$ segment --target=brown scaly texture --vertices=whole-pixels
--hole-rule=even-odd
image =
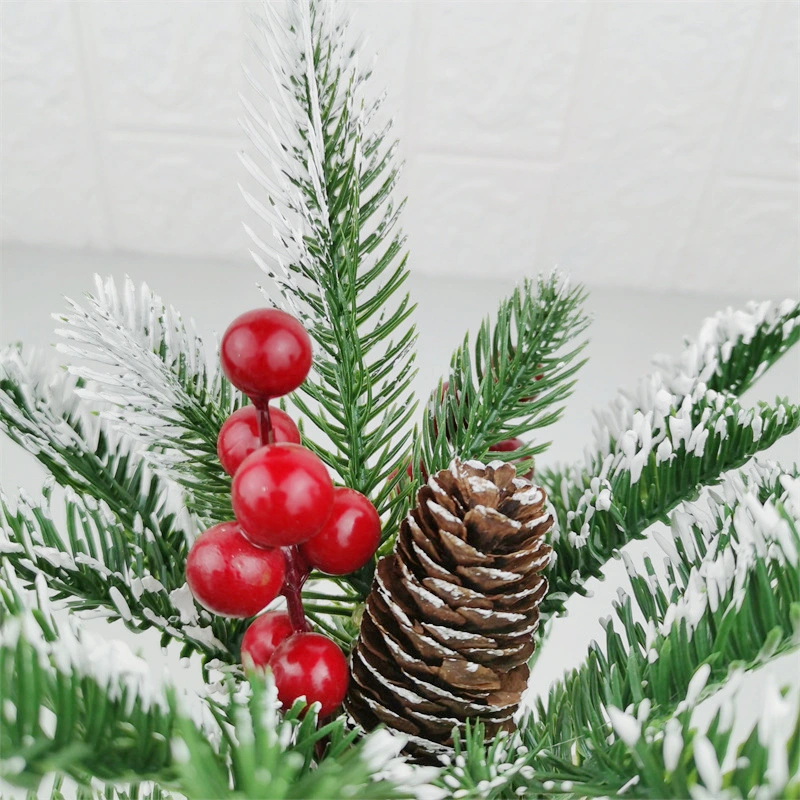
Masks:
[[[416,506],[402,523],[394,554],[380,559],[352,657],[352,677],[345,707],[354,720],[368,731],[380,723],[409,737],[409,750],[421,760],[429,760],[452,745],[452,730],[470,718],[484,721],[487,738],[512,727],[512,718],[526,685],[539,615],[538,608],[548,589],[542,572],[549,563],[551,549],[543,537],[554,521],[545,506],[546,492],[516,474],[513,465],[454,461],[450,468],[435,475],[418,492]]]

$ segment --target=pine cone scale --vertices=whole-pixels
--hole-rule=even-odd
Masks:
[[[411,748],[421,757],[451,745],[453,727],[462,727],[468,718],[481,718],[488,737],[508,728],[528,680],[528,661],[535,648],[534,636],[539,620],[538,608],[547,591],[547,582],[542,573],[550,559],[550,548],[543,537],[554,521],[545,508],[546,494],[526,480],[516,477],[513,465],[496,463],[485,467],[474,462],[457,463],[432,477],[418,492],[416,505],[402,525],[394,553],[380,560],[353,655],[353,678],[346,705],[351,716],[366,729],[381,723],[411,737]]]

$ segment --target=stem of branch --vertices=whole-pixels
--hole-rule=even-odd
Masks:
[[[309,568],[305,563],[296,546],[282,547],[286,565],[284,583],[281,593],[286,599],[288,613],[293,632],[302,632],[311,630],[304,612],[301,594],[302,588],[310,572]],[[269,398],[261,398],[253,401],[257,411],[257,420],[260,439],[262,446],[274,444],[274,432],[270,417]]]

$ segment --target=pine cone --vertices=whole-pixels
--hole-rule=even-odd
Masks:
[[[417,505],[402,523],[394,553],[379,561],[352,658],[352,679],[345,707],[356,722],[368,730],[381,723],[409,737],[409,751],[421,760],[428,760],[452,746],[452,730],[470,718],[484,721],[487,738],[510,727],[529,675],[527,662],[535,649],[534,635],[539,619],[538,607],[547,592],[547,582],[541,573],[550,561],[551,549],[543,537],[553,524],[552,514],[545,508],[546,492],[516,474],[512,464],[453,461],[450,469],[439,472],[417,493]]]

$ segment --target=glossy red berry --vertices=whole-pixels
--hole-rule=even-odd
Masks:
[[[323,462],[310,451],[296,444],[282,443],[262,447],[246,458],[237,471],[232,484],[232,504],[236,517],[249,539],[257,545],[267,547],[287,546],[302,543],[318,533],[330,514],[333,502],[333,484]]]
[[[311,340],[300,322],[283,311],[265,308],[246,312],[235,319],[225,332],[221,344],[220,356],[222,368],[231,383],[255,401],[264,401],[287,394],[297,388],[305,379],[311,366],[312,358]]]
[[[512,438],[497,443],[489,447],[489,452],[511,452],[516,450],[523,446],[524,442],[518,438]]]
[[[285,709],[290,709],[295,700],[304,696],[308,704],[318,701],[321,705],[319,718],[326,717],[340,705],[346,693],[349,676],[347,662],[341,650],[333,641],[318,633],[297,633],[287,639],[277,648],[269,662],[274,677],[279,699]]]
[[[224,470],[230,475],[234,475],[245,458],[262,446],[258,424],[258,412],[255,406],[249,405],[234,412],[226,421],[220,430],[217,442],[217,454]],[[270,407],[269,411],[274,443],[287,442],[300,444],[300,435],[297,427],[289,415],[277,408]]]
[[[381,521],[376,509],[366,496],[350,488],[338,487],[334,491],[333,507],[330,515],[320,532],[299,547],[302,555],[311,566],[330,575],[347,575],[365,565],[374,554],[380,541]]]
[[[286,612],[274,611],[276,612],[267,612],[256,618],[246,631],[242,640],[241,649],[242,662],[247,666],[252,666],[258,669],[264,669],[278,646],[294,632],[292,627],[289,616]]]
[[[280,550],[264,549],[256,547],[243,536],[240,526],[233,521],[215,525],[197,538],[188,555],[186,566],[186,578],[192,593],[199,603],[212,612],[224,616],[245,618],[255,615],[266,607],[279,593],[283,584],[285,568],[284,556]]]

